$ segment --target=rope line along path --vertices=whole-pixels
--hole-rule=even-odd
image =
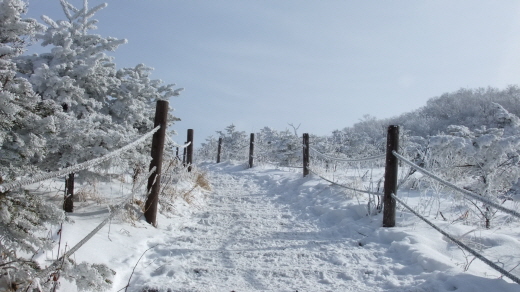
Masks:
[[[381,159],[385,158],[386,154],[379,155],[370,157],[355,159],[344,159],[330,156],[322,153],[312,147],[310,147],[310,150],[313,150],[315,153],[324,158],[329,159],[340,162],[361,162],[370,161],[374,160]]]
[[[520,284],[520,279],[501,267],[496,264],[479,253],[469,247],[463,243],[444,231],[439,227],[434,224],[419,214],[401,200],[396,196],[392,193],[392,197],[403,206],[416,216],[418,217],[430,226],[448,238],[453,242],[479,259],[503,275],[509,278],[518,284]]]
[[[401,155],[394,151],[393,150],[393,155],[406,164],[414,168],[418,171],[443,184],[455,190],[471,197],[481,202],[489,205],[497,209],[514,216],[520,219],[520,213],[516,211],[506,208],[498,204],[484,198],[474,193],[456,186],[455,185],[440,178],[434,174],[418,166]]]
[[[347,189],[358,192],[378,196],[384,196],[384,194],[365,190],[358,189],[341,184],[338,183],[328,179],[320,175],[316,172],[310,168],[309,169],[312,173],[316,175],[322,179],[333,184],[334,185]]]
[[[93,159],[82,163],[71,166],[58,171],[48,173],[40,174],[30,178],[20,179],[22,180],[1,184],[0,187],[0,192],[4,192],[25,186],[31,184],[54,178],[62,176],[79,171],[92,167],[117,156],[125,151],[136,147],[145,141],[155,133],[159,130],[160,126],[158,126],[152,130],[133,142],[123,147],[118,149],[98,158]]]

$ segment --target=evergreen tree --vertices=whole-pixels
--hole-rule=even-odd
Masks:
[[[86,6],[80,10],[63,0],[61,4],[68,21],[56,22],[44,15],[43,20],[49,26],[44,33],[37,35],[42,41],[43,46],[53,46],[50,53],[25,58],[23,68],[34,88],[44,101],[51,100],[60,105],[63,112],[57,124],[56,134],[50,138],[45,168],[52,169],[61,168],[79,163],[105,154],[111,150],[121,146],[126,140],[123,126],[113,123],[111,116],[102,110],[110,100],[109,92],[112,88],[120,85],[120,81],[116,76],[116,70],[115,65],[105,52],[114,50],[126,41],[113,38],[103,38],[99,35],[89,34],[90,30],[95,29],[96,20],[90,20],[95,13],[107,5],[103,4],[89,10],[87,1],[83,2]]]
[[[24,51],[28,42],[38,31],[42,31],[44,27],[33,19],[22,19],[22,14],[26,13],[26,3],[19,0],[1,0],[0,5],[0,177],[11,180],[27,171],[34,171],[35,166],[45,154],[46,138],[55,131],[55,121],[54,116],[59,110],[52,101],[42,101],[39,95],[33,91],[31,84],[24,77],[19,74],[19,69],[14,59],[20,56]]]
[[[20,75],[14,59],[22,54],[27,44],[27,40],[44,27],[32,19],[23,19],[22,15],[26,12],[26,3],[19,0],[0,0],[0,166],[0,175],[10,180],[26,171],[34,171],[34,166],[45,153],[46,137],[54,132],[54,114],[61,109],[54,107],[52,102],[45,102],[32,90],[32,86],[24,77]],[[17,283],[30,279],[38,268],[38,264],[30,257],[42,249],[49,249],[52,245],[52,239],[41,235],[46,230],[47,224],[58,224],[64,219],[63,212],[59,211],[55,206],[38,197],[20,190],[15,190],[11,192],[0,193],[0,262],[3,271],[10,271],[0,273],[0,290],[6,285],[13,287]]]
[[[64,167],[95,158],[105,154],[124,145],[152,129],[156,101],[178,95],[182,89],[173,89],[174,84],[163,84],[161,80],[150,79],[152,69],[141,64],[133,68],[125,68],[117,70],[113,58],[106,53],[115,50],[127,40],[99,36],[89,32],[96,29],[97,20],[92,19],[96,12],[106,7],[106,3],[89,9],[87,0],[83,2],[84,7],[80,9],[64,0],[60,1],[67,20],[57,22],[45,16],[42,17],[48,27],[45,33],[39,34],[43,46],[51,46],[51,52],[33,56],[25,57],[22,65],[24,72],[30,79],[36,92],[40,94],[43,100],[51,100],[60,105],[64,113],[57,126],[57,130],[46,158],[46,168]],[[137,157],[137,161],[142,161],[149,151],[142,150],[126,157]],[[177,120],[174,116],[170,115],[170,124]]]

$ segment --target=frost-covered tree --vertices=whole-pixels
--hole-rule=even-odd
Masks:
[[[198,161],[216,161],[216,159],[218,152],[218,139],[213,136],[208,136],[205,140],[197,150],[196,149],[197,153],[195,156]]]
[[[32,19],[23,19],[22,15],[26,12],[26,3],[19,0],[1,0],[0,5],[0,178],[11,180],[27,171],[35,171],[35,166],[46,153],[45,147],[48,134],[52,134],[55,129],[55,121],[54,116],[59,109],[52,102],[42,101],[39,95],[33,91],[31,84],[24,77],[19,74],[19,69],[15,61],[24,51],[28,42],[37,32],[43,30],[43,26]]]
[[[510,86],[502,90],[494,88],[461,89],[450,93],[446,93],[428,100],[425,106],[414,111],[400,115],[387,121],[390,124],[398,124],[410,131],[410,134],[414,136],[421,136],[436,135],[445,131],[448,126],[453,125],[459,125],[467,127],[472,130],[479,128],[484,125],[490,128],[499,127],[493,118],[495,109],[493,103],[498,103],[511,113],[517,116],[520,116],[520,88],[517,86]]]
[[[128,143],[144,133],[152,129],[156,101],[178,95],[180,90],[173,90],[173,84],[163,85],[162,81],[149,78],[151,69],[143,65],[117,70],[113,58],[106,53],[115,50],[127,40],[99,36],[90,32],[96,29],[97,21],[93,19],[94,14],[108,5],[102,4],[90,9],[87,0],[83,0],[83,8],[77,8],[65,0],[60,0],[66,19],[62,21],[55,21],[45,16],[41,17],[48,26],[45,32],[38,35],[44,46],[52,47],[49,53],[25,57],[19,64],[36,91],[44,101],[50,100],[59,105],[62,111],[60,119],[55,122],[55,133],[47,143],[46,155],[41,167],[45,169],[53,169],[66,167],[101,156]],[[121,157],[117,162],[132,166],[145,164],[149,158],[149,147],[142,147]],[[71,193],[67,198],[66,209],[71,211]],[[170,115],[171,123],[176,119]]]
[[[91,19],[94,14],[107,5],[103,4],[88,10],[88,2],[84,1],[85,7],[81,9],[77,9],[67,2],[62,0],[61,5],[68,20],[56,22],[48,17],[42,17],[48,27],[44,33],[37,35],[42,41],[42,46],[52,46],[50,53],[27,57],[22,66],[34,89],[44,100],[51,100],[60,105],[64,114],[57,122],[56,132],[49,144],[45,168],[52,169],[73,165],[100,156],[121,145],[125,142],[124,128],[120,125],[113,122],[111,116],[102,109],[109,101],[109,90],[120,85],[120,81],[116,76],[116,70],[115,65],[105,52],[114,50],[126,41],[113,38],[105,38],[88,32],[95,28],[96,21]]]
[[[10,180],[26,171],[34,171],[34,166],[45,153],[46,138],[48,134],[53,132],[54,123],[53,114],[57,111],[52,102],[42,102],[40,98],[33,90],[29,82],[19,74],[17,65],[13,60],[25,51],[26,41],[38,31],[44,28],[34,20],[21,18],[26,11],[26,3],[19,0],[0,0],[0,166],[0,175]],[[43,236],[47,224],[57,224],[63,220],[63,214],[54,206],[38,197],[20,190],[9,192],[0,193],[0,291],[8,286],[13,287],[19,282],[27,280],[37,270],[38,264],[29,257],[40,250],[52,247],[52,239]]]
[[[153,69],[142,64],[139,64],[132,68],[124,68],[120,69],[116,72],[116,76],[120,82],[119,86],[112,88],[109,101],[107,105],[103,110],[109,114],[114,122],[124,126],[127,132],[127,136],[132,137],[136,135],[141,135],[149,131],[153,126],[153,119],[155,112],[156,102],[159,100],[167,100],[171,97],[178,96],[183,89],[174,89],[175,84],[164,84],[161,80],[149,78]],[[123,155],[123,160],[131,167],[138,169],[148,165],[149,153],[149,145],[143,145],[143,146]],[[170,126],[179,119],[172,114],[172,109],[170,109],[168,119],[168,126]],[[170,151],[165,153],[173,153],[172,148]],[[171,148],[173,146],[168,144],[167,147]]]

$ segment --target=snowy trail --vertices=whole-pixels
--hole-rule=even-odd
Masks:
[[[412,276],[396,275],[389,268],[403,269],[405,265],[395,262],[394,257],[385,256],[389,246],[360,246],[359,241],[353,238],[351,232],[342,233],[330,228],[313,218],[306,218],[281,200],[281,195],[293,192],[296,185],[301,184],[301,180],[280,182],[280,176],[274,171],[261,174],[244,171],[233,173],[209,172],[214,191],[209,196],[207,206],[193,218],[192,223],[186,223],[178,230],[172,230],[171,236],[149,241],[149,247],[156,246],[145,255],[145,265],[134,275],[132,287],[139,291],[146,287],[156,288],[160,291],[371,291],[392,291],[393,282],[400,282],[400,291],[406,291],[402,285],[413,281]]]
[[[179,196],[169,213],[158,213],[158,228],[152,227],[143,219],[121,217],[102,229],[73,256],[76,262],[104,263],[115,272],[111,292],[224,291],[300,291],[446,292],[450,291],[465,292],[485,291],[520,292],[520,286],[505,278],[482,262],[462,252],[459,247],[408,212],[398,210],[397,227],[381,228],[382,214],[368,215],[368,197],[335,186],[312,175],[303,178],[300,171],[279,170],[272,166],[250,168],[230,163],[204,163],[200,165],[212,186],[210,194],[197,189],[187,202]],[[422,196],[413,192],[407,193],[403,191],[400,195],[436,224],[466,243],[477,248],[485,255],[520,277],[519,222],[503,217],[500,225],[493,229],[478,229],[474,225],[445,221],[426,209]],[[61,246],[66,248],[80,241],[108,215],[106,204],[89,203],[69,216],[75,221],[63,224]],[[120,202],[118,185],[111,184],[101,191],[112,195],[114,202]],[[56,258],[56,251],[39,255],[43,267]],[[63,280],[59,291],[73,292],[78,291],[73,284]],[[192,189],[192,180],[187,180],[186,190]]]

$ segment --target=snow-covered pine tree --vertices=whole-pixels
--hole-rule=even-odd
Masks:
[[[38,36],[42,41],[42,46],[52,46],[51,52],[33,56],[27,57],[23,67],[35,91],[41,95],[43,100],[52,100],[61,106],[64,114],[57,123],[56,133],[49,142],[48,154],[45,158],[45,169],[61,168],[101,156],[125,143],[128,139],[125,135],[124,127],[113,122],[109,114],[101,109],[109,102],[109,90],[120,85],[120,81],[116,76],[116,70],[115,65],[105,52],[114,50],[126,41],[113,38],[104,38],[98,35],[89,34],[90,30],[95,29],[96,20],[90,20],[96,12],[107,5],[103,4],[88,10],[88,2],[84,1],[85,7],[81,9],[77,9],[67,2],[63,0],[61,2],[67,21],[56,22],[44,15],[43,19],[48,26],[46,31]]]
[[[178,96],[184,88],[174,89],[175,84],[164,84],[161,80],[149,78],[153,69],[142,64],[139,64],[132,68],[122,68],[117,71],[116,76],[120,82],[119,86],[113,88],[110,92],[110,98],[107,105],[103,110],[107,112],[112,118],[113,122],[123,125],[125,129],[130,137],[143,134],[149,131],[153,126],[153,120],[157,100],[167,100],[171,97]],[[125,162],[125,167],[131,167],[135,170],[140,169],[149,165],[149,145],[145,144],[137,149],[123,154],[123,162]],[[176,121],[180,120],[172,114],[173,109],[169,109],[168,124],[169,128]],[[171,151],[165,151],[165,155],[174,154],[170,140],[167,140],[167,149]]]
[[[27,79],[20,75],[17,65],[14,60],[23,53],[29,41],[38,31],[42,31],[44,27],[33,19],[21,19],[26,10],[26,3],[19,0],[1,0],[0,5],[0,178],[11,180],[25,172],[34,172],[36,163],[45,155],[46,135],[54,133],[54,116],[57,110],[53,102],[42,101],[39,95],[35,93]]]
[[[179,94],[179,90],[174,90],[172,85],[163,85],[161,81],[148,78],[150,69],[139,65],[134,70],[140,77],[136,79],[125,78],[128,74],[118,74],[112,61],[104,52],[113,50],[125,41],[87,33],[94,28],[96,21],[91,19],[96,12],[106,6],[105,3],[89,10],[87,0],[81,10],[64,1],[60,1],[68,21],[55,22],[47,17],[43,17],[49,28],[43,33],[38,35],[45,45],[53,46],[50,53],[31,56],[18,56],[23,52],[25,39],[46,28],[33,20],[22,19],[20,15],[26,10],[26,3],[20,0],[0,0],[0,75],[2,88],[0,102],[1,175],[12,178],[22,173],[21,167],[34,163],[44,170],[58,168],[97,157],[123,145],[150,128],[146,129],[145,115],[155,107],[154,101]],[[44,236],[48,224],[58,224],[64,220],[64,213],[41,198],[21,190],[0,194],[0,262],[2,269],[0,276],[0,290],[34,280],[39,267],[33,259],[35,254],[52,246],[53,237]],[[91,289],[100,291],[109,287],[113,272],[104,265],[75,264],[69,259],[65,259],[60,273],[62,277],[75,281],[80,290]],[[111,117],[122,104],[113,101],[126,97],[127,116],[131,111],[142,113],[141,120],[133,121]],[[44,288],[53,284],[49,277],[39,281]],[[132,97],[146,97],[136,104]],[[125,83],[127,88],[135,87],[140,90],[123,90]],[[145,149],[143,153],[149,154],[149,149]],[[148,119],[153,120],[153,114]]]
[[[33,91],[31,85],[24,77],[20,75],[14,59],[22,54],[25,49],[26,41],[44,27],[32,19],[23,19],[22,15],[26,12],[26,3],[20,0],[0,0],[0,158],[0,176],[10,180],[26,171],[35,171],[34,166],[45,153],[46,140],[49,134],[54,133],[54,114],[61,109],[55,107],[52,102],[41,101],[41,97]],[[1,268],[0,279],[0,290],[11,288],[32,278],[39,266],[31,257],[38,252],[51,247],[53,238],[43,236],[48,224],[56,224],[61,223],[64,217],[61,211],[41,198],[20,190],[0,193],[0,264]]]
[[[61,106],[64,115],[56,124],[56,133],[49,142],[48,152],[43,165],[44,169],[62,168],[101,156],[130,142],[153,127],[153,117],[156,101],[178,95],[181,89],[173,90],[173,84],[163,85],[162,81],[149,78],[151,69],[143,65],[117,70],[112,58],[106,54],[127,41],[109,37],[105,37],[89,32],[95,30],[97,21],[92,19],[96,12],[108,5],[102,4],[90,9],[87,0],[83,0],[83,8],[77,8],[65,0],[60,1],[67,20],[57,22],[45,16],[41,17],[48,26],[46,31],[38,36],[42,41],[42,46],[51,46],[51,52],[24,58],[23,68],[35,90],[45,100],[52,100]],[[149,147],[141,148],[120,158],[117,162],[134,165],[143,165],[149,160]],[[170,119],[172,123],[176,118],[171,115]]]

